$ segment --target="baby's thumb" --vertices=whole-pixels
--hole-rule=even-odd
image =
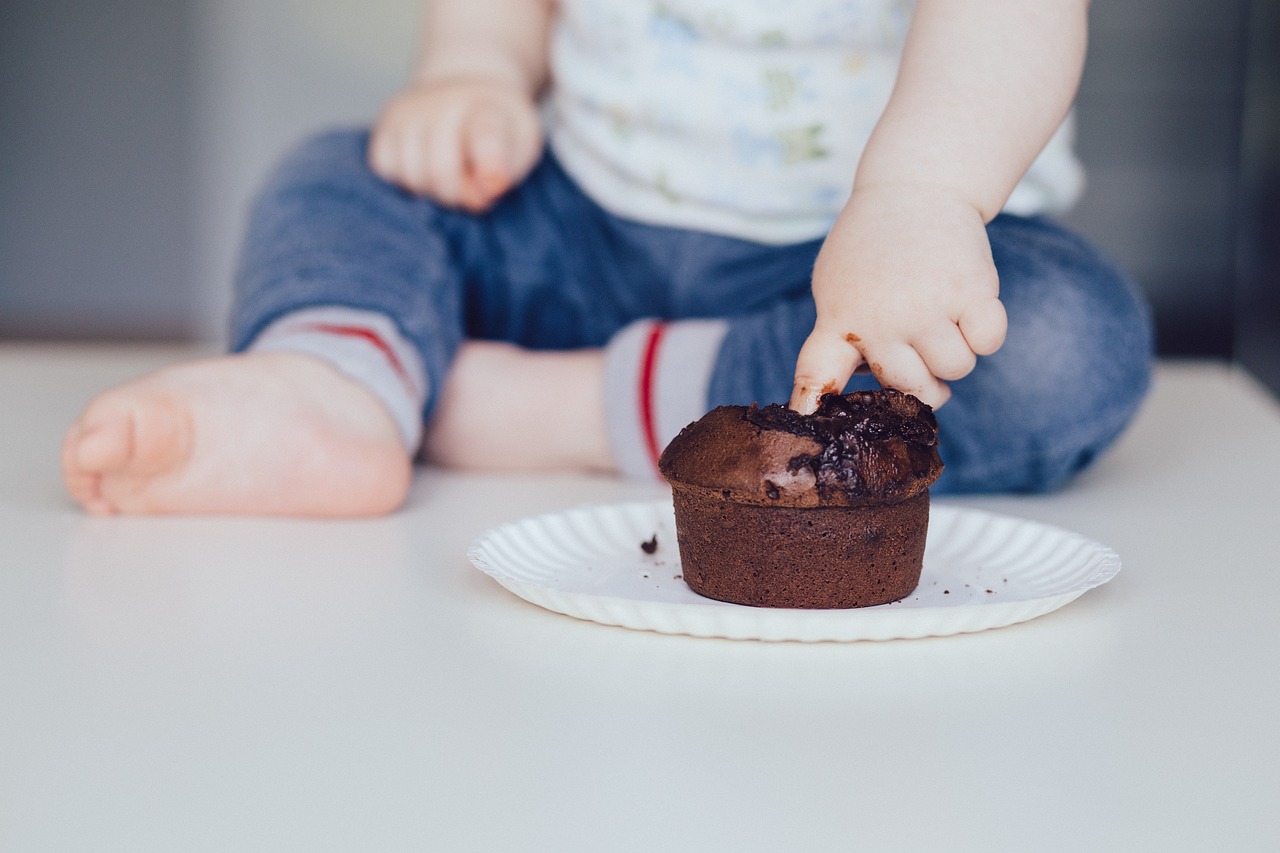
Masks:
[[[469,182],[488,202],[509,189],[514,184],[512,162],[512,142],[510,130],[501,110],[487,106],[478,109],[469,117],[464,128],[466,176]]]
[[[843,389],[863,359],[861,351],[845,336],[827,334],[815,329],[806,340],[798,356],[789,407],[802,414],[811,414],[817,409],[819,398],[825,393],[837,393]]]

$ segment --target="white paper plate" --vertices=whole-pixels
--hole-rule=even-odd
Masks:
[[[720,602],[696,595],[683,583],[670,501],[591,506],[529,518],[492,529],[481,536],[469,548],[470,561],[516,595],[550,610],[594,622],[670,634],[778,641],[851,641],[940,636],[985,630],[1028,620],[1055,610],[1115,576],[1121,567],[1117,554],[1105,546],[1063,529],[983,511],[939,505],[932,506],[922,578],[916,591],[902,601],[868,608],[835,610],[757,608]],[[656,535],[657,549],[650,555],[641,546]]]

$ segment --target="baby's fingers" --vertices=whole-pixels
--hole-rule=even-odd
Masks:
[[[1003,305],[998,298],[993,297],[972,303],[961,315],[958,321],[959,328],[972,351],[978,355],[989,355],[997,351],[1003,343],[1007,332],[1007,315]]]
[[[535,164],[541,152],[541,129],[536,111],[527,105],[507,103],[491,103],[478,106],[468,117],[464,126],[467,192],[463,204],[477,210],[487,208],[526,176]]]
[[[399,154],[400,144],[398,135],[393,129],[376,126],[370,137],[367,155],[370,168],[376,174],[385,180],[391,181],[398,177],[400,169],[400,158]]]
[[[804,343],[797,359],[794,383],[789,405],[793,409],[803,414],[811,414],[816,410],[820,396],[825,393],[841,392],[863,359],[861,353],[849,337],[827,333],[815,329]]]
[[[481,106],[469,115],[464,127],[465,151],[465,178],[462,199],[463,205],[474,210],[486,208],[497,198],[514,184],[512,147],[514,142],[510,125],[501,111],[493,107]]]
[[[371,170],[381,178],[419,196],[429,190],[428,175],[422,148],[415,143],[413,134],[407,128],[392,127],[375,132],[369,141],[368,161]]]
[[[948,323],[935,328],[929,335],[920,337],[912,342],[915,349],[932,375],[942,380],[958,380],[969,374],[976,365],[977,357],[958,327]]]
[[[914,348],[904,343],[890,343],[868,350],[865,355],[872,372],[882,388],[892,388],[915,396],[925,403],[935,408],[940,407],[950,398],[950,391],[947,385],[937,379]]]
[[[431,138],[442,124],[437,114],[428,115],[412,93],[395,98],[377,118],[371,131],[367,153],[367,161],[371,170],[383,179],[417,195],[425,195],[434,191],[430,156]]]

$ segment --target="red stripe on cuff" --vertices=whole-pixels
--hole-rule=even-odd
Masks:
[[[666,323],[656,322],[649,332],[642,355],[639,388],[639,406],[644,438],[649,457],[656,471],[661,451],[659,444],[654,401],[654,391],[657,356],[660,344],[666,328]]]
[[[410,394],[416,396],[417,390],[414,383],[407,370],[390,345],[378,334],[369,328],[361,326],[315,322],[299,326],[300,331],[330,334],[356,338],[371,344],[385,357]]]

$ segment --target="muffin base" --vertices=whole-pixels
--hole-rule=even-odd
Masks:
[[[733,503],[703,489],[673,487],[677,536],[684,582],[696,593],[717,600],[760,607],[836,609],[872,606],[902,599],[918,586],[922,567],[929,511],[928,490],[899,503],[868,507],[775,507]]]

